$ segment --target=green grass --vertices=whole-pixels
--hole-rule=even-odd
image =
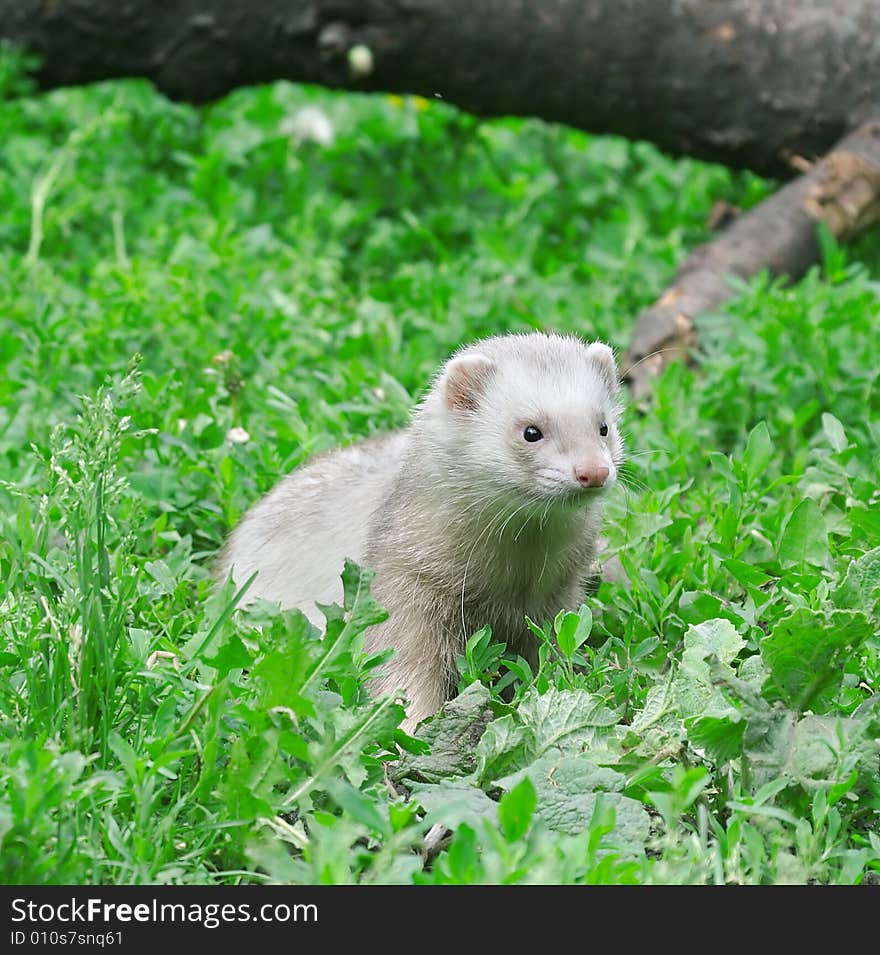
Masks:
[[[880,737],[878,590],[880,579],[880,246],[874,237],[847,251],[826,240],[823,266],[792,287],[758,278],[723,313],[702,317],[698,368],[671,367],[645,412],[627,412],[628,478],[608,504],[609,550],[623,569],[576,614],[535,622],[542,663],[536,674],[478,633],[461,656],[461,696],[414,741],[399,732],[400,705],[366,697],[363,678],[382,661],[363,657],[362,632],[380,613],[368,594],[369,575],[348,569],[346,605],[321,639],[302,617],[263,605],[232,615],[233,591],[213,592],[209,562],[228,531],[263,490],[318,450],[401,425],[438,364],[460,343],[497,332],[544,327],[626,345],[633,315],[657,296],[689,249],[706,238],[705,218],[717,199],[750,206],[773,188],[755,177],[661,156],[652,148],[528,121],[478,122],[439,103],[344,95],[283,84],[241,91],[202,111],[168,102],[141,82],[32,94],[8,55],[0,68],[0,637],[0,877],[4,883],[91,882],[860,882],[880,873]],[[324,109],[337,131],[333,146],[293,142],[284,124],[305,105]],[[425,862],[422,839],[435,822],[452,831]],[[492,717],[476,746],[473,719]]]

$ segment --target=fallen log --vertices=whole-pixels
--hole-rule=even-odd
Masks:
[[[716,307],[731,294],[728,274],[747,278],[766,267],[775,275],[800,276],[818,257],[817,220],[846,242],[877,222],[878,118],[880,114],[880,4],[875,0],[171,0],[162,4],[108,0],[0,0],[0,37],[41,57],[38,80],[45,88],[127,76],[146,76],[171,97],[202,103],[241,85],[285,79],[363,91],[407,92],[439,97],[481,116],[530,115],[592,131],[648,140],[670,153],[714,161],[787,180],[801,170],[799,177],[690,256],[658,303],[640,314],[628,356],[633,390],[643,394],[649,377],[692,344],[694,315]]]
[[[817,223],[822,222],[839,241],[849,242],[880,221],[880,119],[866,123],[840,141],[822,160],[806,166],[804,173],[747,213],[740,215],[714,240],[698,248],[683,262],[673,281],[654,306],[647,308],[638,316],[630,347],[622,363],[635,398],[645,396],[650,379],[672,361],[686,357],[696,340],[693,318],[702,312],[713,310],[735,293],[728,276],[748,279],[765,268],[775,276],[800,277],[820,256]]]
[[[146,76],[171,97],[197,102],[212,100],[239,86],[283,78],[345,88],[436,95],[480,116],[531,115],[592,131],[650,140],[665,150],[785,179],[791,176],[790,156],[818,157],[873,113],[880,92],[880,5],[874,0],[172,0],[162,3],[109,0],[0,0],[0,37],[40,56],[39,79],[45,88],[127,76]]]

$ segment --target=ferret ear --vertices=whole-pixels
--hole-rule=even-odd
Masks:
[[[446,406],[450,411],[467,412],[476,410],[481,395],[495,370],[494,361],[478,353],[471,353],[453,357],[447,364],[443,375],[442,392]]]
[[[619,376],[617,366],[612,349],[606,344],[599,342],[594,342],[587,347],[587,356],[601,376],[612,394],[616,394],[619,388]]]

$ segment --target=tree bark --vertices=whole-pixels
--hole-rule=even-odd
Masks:
[[[533,115],[588,130],[650,140],[665,150],[785,178],[792,174],[791,157],[815,158],[871,114],[880,90],[880,4],[875,0],[172,0],[162,3],[109,0],[0,0],[0,36],[43,57],[39,80],[46,88],[125,76],[146,76],[170,96],[196,102],[215,98],[238,86],[284,78],[352,89],[408,92],[440,97],[478,115]]]

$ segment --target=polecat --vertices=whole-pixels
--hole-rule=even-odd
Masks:
[[[596,554],[601,493],[615,481],[624,450],[619,432],[618,374],[611,348],[599,342],[588,345],[573,337],[536,333],[489,338],[459,350],[442,367],[407,429],[327,453],[291,473],[250,510],[232,534],[218,564],[218,576],[242,582],[258,571],[248,596],[276,600],[285,608],[298,607],[318,623],[317,604],[341,601],[340,575],[346,556],[375,570],[374,596],[389,612],[388,620],[366,632],[366,649],[394,648],[395,654],[373,686],[373,693],[403,689],[408,700],[408,727],[437,711],[456,686],[455,658],[469,635],[488,623],[497,639],[528,658],[534,658],[524,618],[552,619],[560,609],[577,607]]]

